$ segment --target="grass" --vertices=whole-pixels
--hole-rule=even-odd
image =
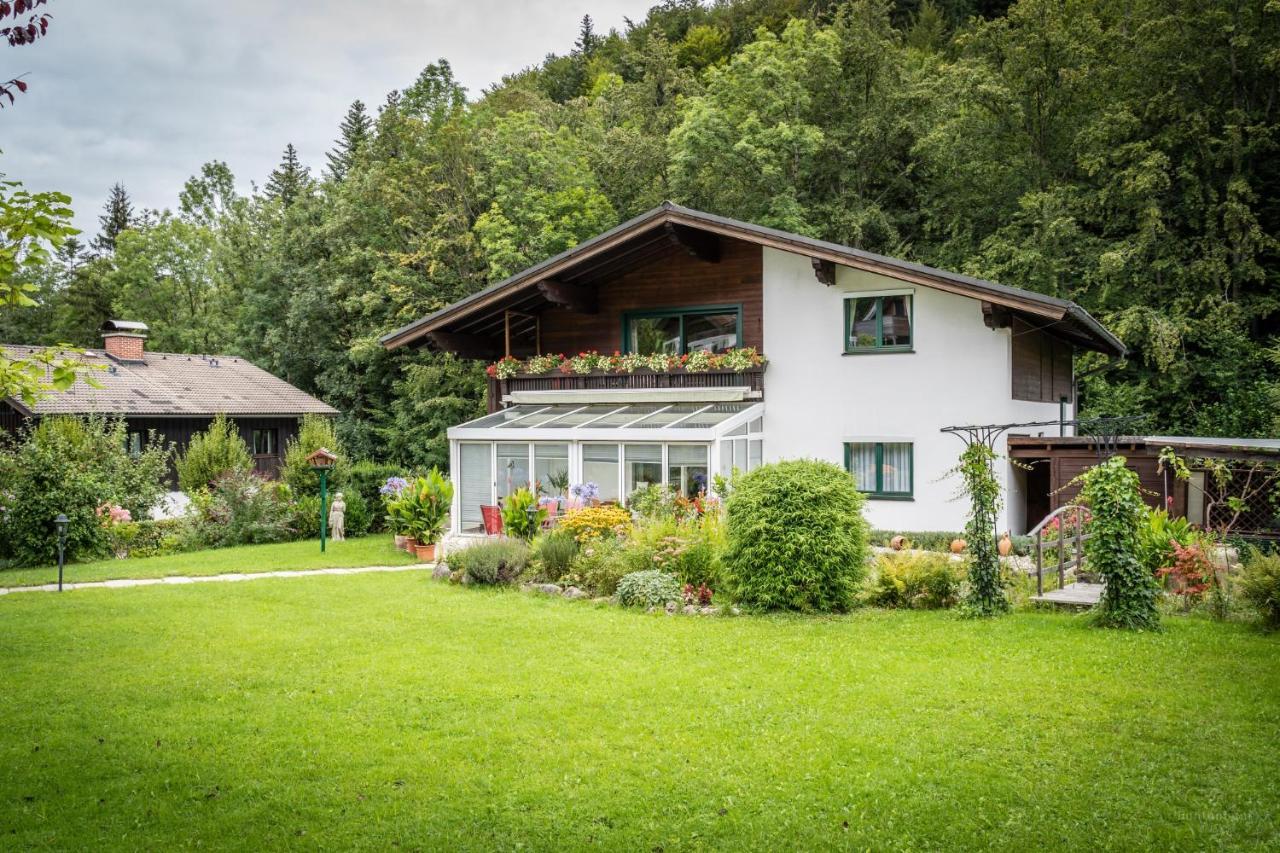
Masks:
[[[865,611],[838,618],[675,618],[524,595],[436,584],[415,573],[4,597],[0,604],[0,831],[6,848],[429,849],[923,849],[1275,849],[1280,841],[1280,638],[1200,619],[1170,619],[1156,636],[1103,632],[1067,615],[1025,612],[988,622],[964,622],[947,613]]]
[[[396,548],[389,533],[335,542],[327,542],[325,554],[320,552],[318,540],[215,549],[139,559],[109,560],[68,564],[64,571],[64,582],[83,582],[116,579],[179,576],[203,576],[228,573],[249,573],[326,568],[343,568],[379,565],[399,565],[413,562],[413,558]],[[32,586],[57,582],[57,567],[53,567],[0,570],[0,587]]]

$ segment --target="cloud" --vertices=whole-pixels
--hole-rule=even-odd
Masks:
[[[54,18],[48,38],[32,46],[0,50],[0,78],[26,73],[31,89],[12,107],[0,111],[0,171],[35,190],[58,189],[72,195],[78,226],[92,235],[109,187],[118,180],[126,185],[137,207],[174,207],[181,184],[205,162],[219,158],[229,163],[243,189],[265,180],[287,142],[295,143],[305,163],[318,172],[349,103],[359,97],[374,110],[390,89],[407,87],[425,65],[445,57],[473,97],[506,74],[540,62],[548,52],[566,53],[572,46],[582,14],[591,13],[599,32],[622,25],[624,15],[640,20],[653,0],[599,0],[564,3],[548,0],[519,3],[490,0],[382,0],[361,4],[331,0],[233,0],[216,3],[182,0],[151,4],[102,3],[91,0],[50,0],[48,7]]]

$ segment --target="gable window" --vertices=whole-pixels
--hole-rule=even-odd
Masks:
[[[276,429],[254,429],[252,434],[253,452],[255,456],[273,456],[278,455],[278,433]]]
[[[906,500],[913,497],[913,444],[904,442],[845,443],[845,467],[854,478],[857,488],[872,498]]]
[[[643,355],[662,354],[681,355],[697,351],[718,353],[742,345],[742,310],[740,305],[730,305],[627,313],[624,317],[623,337],[626,351]]]
[[[845,353],[910,351],[913,345],[912,314],[912,294],[889,294],[872,296],[851,296],[845,299]]]

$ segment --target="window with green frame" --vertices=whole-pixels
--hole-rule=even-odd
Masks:
[[[910,351],[913,345],[912,298],[910,293],[845,298],[845,353],[900,351]]]
[[[905,500],[913,498],[913,444],[905,442],[864,442],[860,443],[845,443],[845,467],[854,478],[858,489],[872,498]]]
[[[669,309],[626,313],[623,319],[623,335],[624,351],[648,355],[661,353],[680,355],[697,351],[720,352],[742,345],[742,305],[720,305],[692,308]]]

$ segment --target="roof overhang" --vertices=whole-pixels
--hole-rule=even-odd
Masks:
[[[502,329],[521,334],[533,328],[536,314],[547,307],[589,297],[590,287],[616,273],[643,264],[676,246],[711,261],[716,249],[705,240],[706,235],[734,239],[809,257],[816,264],[835,264],[878,274],[897,280],[972,297],[1055,326],[1056,330],[1079,346],[1115,356],[1125,355],[1124,344],[1077,304],[1073,302],[766,227],[665,203],[577,246],[379,338],[387,349],[413,344],[481,356],[486,341],[492,341]]]

